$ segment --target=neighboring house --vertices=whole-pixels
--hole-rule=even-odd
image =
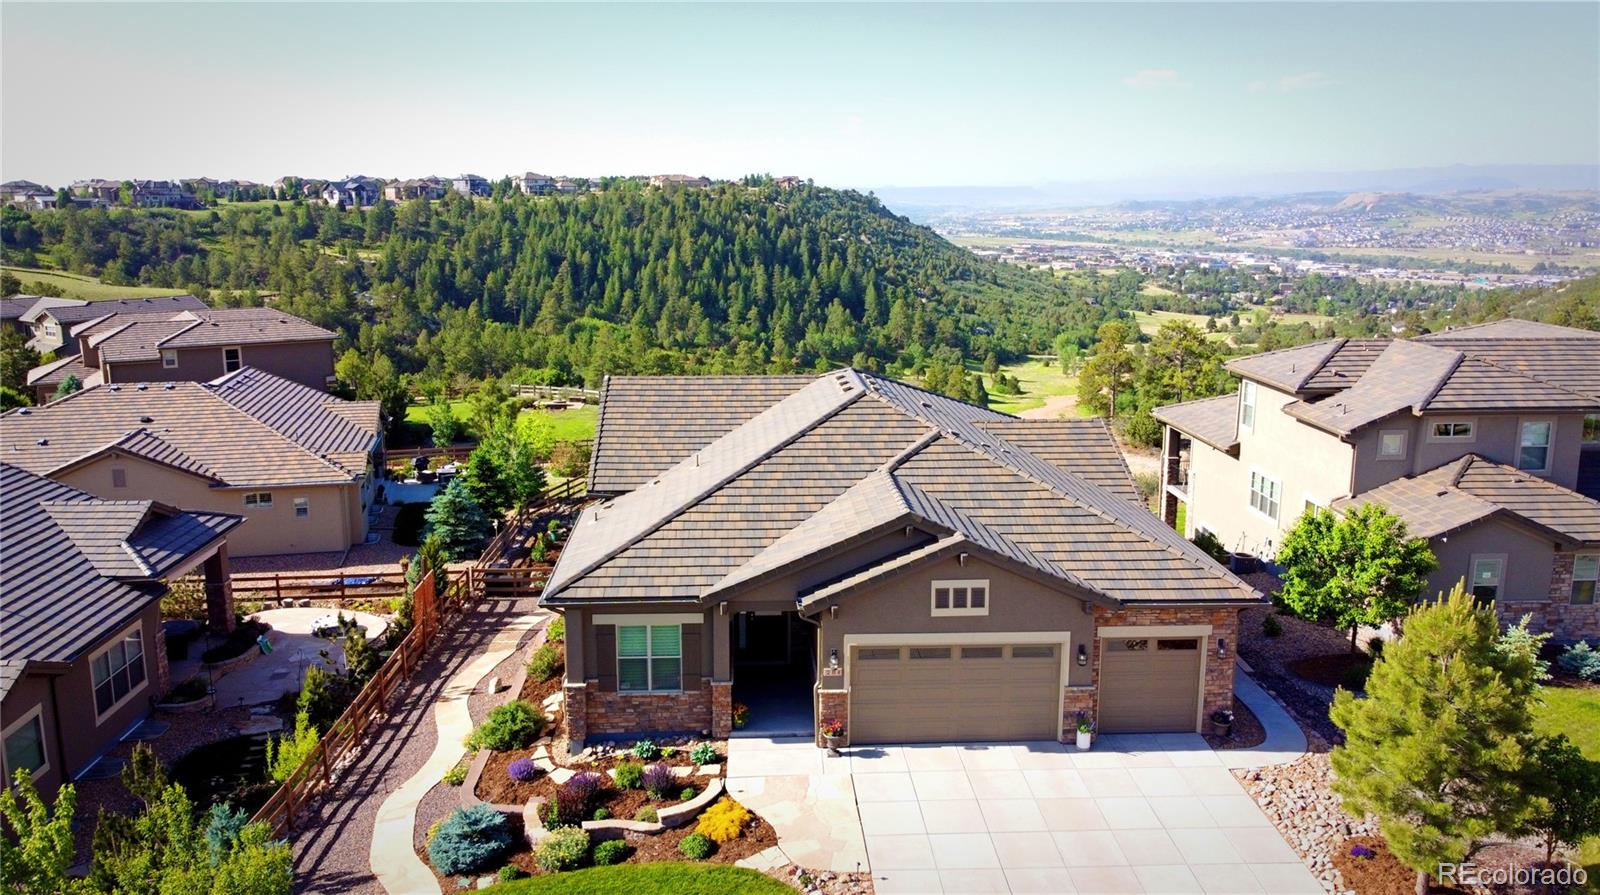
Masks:
[[[45,186],[29,181],[10,181],[0,184],[0,200],[10,204],[31,208],[48,208],[56,206],[56,192]]]
[[[234,556],[341,551],[365,541],[383,445],[381,412],[377,401],[347,401],[249,367],[208,383],[180,382],[96,385],[40,407],[16,409],[0,416],[0,459],[107,499],[155,499],[191,510],[243,514],[246,520],[230,538]]]
[[[73,193],[108,205],[118,204],[121,199],[121,191],[122,185],[120,181],[103,179],[90,179],[77,181],[71,184],[69,188]]]
[[[241,308],[105,315],[74,326],[70,332],[80,345],[78,353],[28,371],[28,383],[41,403],[50,399],[59,383],[71,375],[85,384],[123,382],[206,381],[249,366],[318,389],[326,389],[333,376],[333,342],[337,335],[295,316],[267,308]]]
[[[419,198],[433,200],[442,199],[449,188],[445,182],[437,178],[423,178],[421,179],[410,179],[392,182],[383,187],[383,195],[388,201],[396,203]]]
[[[179,183],[163,180],[135,180],[131,192],[132,204],[139,207],[157,207],[190,208],[199,207],[195,197]]]
[[[555,184],[554,179],[549,176],[528,172],[522,175],[512,177],[513,186],[522,193],[528,195],[542,195],[552,192]]]
[[[1600,610],[1594,609],[1592,580],[1600,557],[1595,530],[1600,519],[1600,410],[1600,334],[1514,319],[1421,336],[1416,340],[1335,339],[1232,360],[1226,366],[1243,380],[1236,394],[1157,408],[1154,416],[1166,425],[1162,513],[1174,525],[1179,502],[1185,504],[1185,535],[1212,531],[1229,550],[1270,559],[1302,512],[1311,505],[1339,510],[1361,503],[1377,502],[1406,519],[1416,533],[1427,538],[1441,565],[1428,590],[1445,590],[1461,579],[1510,622],[1528,612],[1560,640],[1600,636]]]
[[[849,368],[814,377],[611,377],[603,390],[593,472],[597,490],[623,494],[587,507],[574,525],[541,601],[567,619],[566,736],[575,746],[589,738],[703,730],[727,736],[734,702],[749,704],[753,731],[807,735],[818,720],[846,722],[852,743],[1069,738],[1077,711],[1087,712],[1103,731],[1195,731],[1208,712],[1230,706],[1238,609],[1259,604],[1262,597],[1146,510],[1108,430],[1100,420],[1023,421]]]
[[[71,332],[72,328],[85,322],[110,315],[176,312],[186,310],[205,310],[209,307],[200,299],[190,295],[108,300],[67,304],[36,304],[20,318],[32,332],[28,345],[41,353],[54,353],[59,356],[78,353],[79,346]]]
[[[709,178],[679,174],[665,174],[650,177],[649,184],[654,187],[679,186],[683,187],[700,188],[708,187],[713,183]]]
[[[75,307],[87,304],[84,300],[43,296],[18,295],[0,298],[0,328],[10,329],[21,334],[26,338],[32,336],[33,330],[26,318],[37,309],[57,307]]]
[[[124,737],[171,688],[159,604],[171,580],[196,572],[202,573],[212,629],[225,633],[233,627],[233,610],[226,537],[243,521],[237,514],[186,512],[150,499],[106,500],[0,462],[0,529],[6,548],[0,556],[0,736],[0,769],[8,782],[16,770],[28,770],[41,790],[53,794]]]
[[[458,176],[451,181],[451,186],[454,191],[461,194],[471,196],[486,197],[490,195],[492,191],[491,184],[486,178],[471,174],[463,174]]]
[[[348,208],[368,207],[376,203],[383,194],[384,182],[380,179],[362,176],[352,176],[341,181],[329,183],[322,187],[320,195],[325,204],[332,205],[342,205]]]

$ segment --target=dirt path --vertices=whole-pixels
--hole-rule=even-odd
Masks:
[[[311,813],[298,819],[297,832],[292,836],[295,856],[295,893],[379,895],[384,892],[370,868],[370,847],[377,811],[386,798],[424,766],[438,739],[431,712],[450,679],[489,647],[505,626],[535,609],[535,599],[488,601],[444,633],[426,662],[407,685],[400,700],[382,722],[359,760],[343,774],[335,789],[318,802]]]
[[[1017,416],[1027,419],[1052,419],[1063,417],[1074,416],[1078,402],[1077,395],[1054,395],[1044,398],[1045,402],[1043,406],[1017,412]]]

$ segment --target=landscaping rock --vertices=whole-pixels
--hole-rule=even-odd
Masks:
[[[1333,849],[1350,836],[1377,835],[1376,818],[1353,818],[1344,811],[1339,798],[1331,789],[1332,774],[1328,754],[1324,751],[1309,753],[1292,763],[1234,772],[1244,787],[1311,871],[1329,891],[1344,891],[1344,884],[1332,862]]]

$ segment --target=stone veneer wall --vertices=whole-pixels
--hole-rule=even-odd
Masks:
[[[718,738],[727,738],[732,730],[732,681],[706,682],[710,690],[711,704],[711,736]]]
[[[579,744],[589,737],[656,732],[713,733],[713,684],[705,681],[699,690],[676,693],[639,693],[603,692],[594,680],[582,686],[568,684],[564,690],[568,741]],[[731,718],[731,683],[719,689],[726,694]]]
[[[849,724],[848,691],[836,689],[817,689],[819,723],[817,725],[816,742],[818,746],[822,746],[821,726],[834,720],[845,724],[846,740],[848,744],[850,728]]]
[[[1204,717],[1220,709],[1231,710],[1233,705],[1233,685],[1239,609],[1222,607],[1155,607],[1114,610],[1096,605],[1094,609],[1096,631],[1105,626],[1132,625],[1183,625],[1208,624],[1212,626],[1212,634],[1202,640],[1201,647],[1205,654]],[[1091,649],[1092,688],[1067,687],[1063,697],[1063,742],[1075,737],[1076,712],[1080,710],[1089,711],[1098,726],[1098,687],[1101,658],[1101,647],[1098,635]],[[1227,657],[1219,659],[1216,653],[1218,638],[1227,641]],[[1069,661],[1076,662],[1076,645]]]
[[[1600,638],[1600,602],[1574,606],[1570,601],[1574,569],[1575,553],[1558,552],[1553,555],[1551,586],[1547,601],[1497,601],[1495,605],[1497,617],[1503,626],[1516,625],[1524,615],[1531,615],[1530,628],[1535,631],[1551,633],[1556,641],[1567,642]]]

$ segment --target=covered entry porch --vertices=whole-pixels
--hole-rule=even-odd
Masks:
[[[745,718],[745,725],[731,730],[732,737],[812,737],[814,730],[814,687],[816,679],[816,626],[793,611],[736,611],[727,616],[733,683],[734,719]]]

